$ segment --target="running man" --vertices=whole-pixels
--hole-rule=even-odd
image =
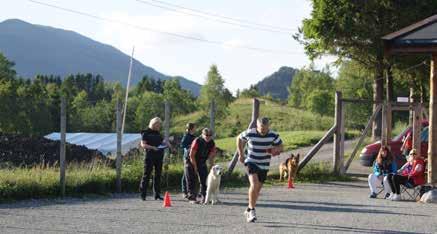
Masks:
[[[247,170],[250,184],[248,195],[249,202],[248,207],[244,213],[246,218],[247,222],[254,222],[256,219],[255,207],[263,184],[266,179],[270,164],[271,157],[279,155],[283,150],[282,140],[280,138],[278,134],[270,130],[270,126],[269,119],[264,117],[257,120],[257,127],[255,128],[249,129],[241,133],[237,138],[237,148],[239,156],[239,161],[245,165]],[[248,154],[246,160],[244,156],[244,147],[247,142]]]

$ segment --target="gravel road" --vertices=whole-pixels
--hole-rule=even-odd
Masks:
[[[155,201],[140,201],[137,195],[121,195],[111,198],[106,198],[28,201],[11,204],[0,205],[0,233],[164,233],[325,233],[437,233],[437,206],[405,201],[401,202],[393,202],[380,199],[367,199],[368,189],[365,182],[352,182],[354,183],[299,184],[295,190],[289,190],[284,187],[267,187],[263,190],[257,207],[258,223],[246,223],[242,214],[247,204],[246,189],[225,190],[220,197],[223,203],[214,206],[193,205],[181,200],[179,193],[172,196],[173,206],[169,208],[162,208],[162,203]]]
[[[326,184],[298,184],[296,189],[290,191],[284,187],[264,187],[257,208],[258,222],[246,224],[243,212],[247,205],[247,188],[224,190],[219,197],[223,203],[215,206],[193,205],[183,201],[180,194],[172,194],[173,207],[163,209],[161,202],[148,200],[144,202],[140,200],[138,194],[113,195],[115,197],[56,200],[33,200],[0,205],[0,233],[274,233],[437,233],[437,205],[426,205],[410,201],[394,202],[381,199],[369,199],[367,183],[364,178],[359,182],[333,182]],[[332,144],[326,144],[313,161],[331,160]],[[370,169],[362,167],[355,160],[351,167],[350,173],[366,174]],[[272,162],[272,168],[276,167],[287,156],[283,155]],[[348,150],[354,145],[352,141],[348,141],[345,148]],[[306,153],[311,147],[296,150],[302,154]]]

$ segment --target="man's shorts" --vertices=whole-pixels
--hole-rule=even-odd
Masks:
[[[247,163],[245,163],[245,164],[248,174],[257,174],[259,182],[263,184],[267,177],[267,174],[268,170],[263,170],[259,168],[256,164],[249,162]]]

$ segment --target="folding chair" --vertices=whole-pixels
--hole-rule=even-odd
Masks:
[[[401,192],[401,199],[404,200],[412,200],[416,201],[419,198],[420,194],[421,185],[415,186],[414,185],[410,183],[406,183],[405,185],[400,184]]]
[[[384,184],[385,183],[381,182],[381,187],[380,185],[378,192],[377,190],[377,195],[381,195],[379,194],[384,193],[385,189],[384,186]],[[385,197],[385,194],[384,195]]]
[[[420,191],[423,185],[419,185],[415,186],[412,184],[408,182],[404,185],[401,185],[401,199],[407,198],[405,199],[408,200],[413,200],[418,201],[416,200],[420,199]],[[428,161],[426,158],[424,161],[425,171],[424,173],[425,177],[425,182],[427,179],[428,165]]]

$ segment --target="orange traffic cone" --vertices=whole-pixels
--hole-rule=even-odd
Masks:
[[[170,207],[171,207],[171,201],[170,196],[168,192],[165,192],[164,200],[163,203],[163,207],[167,208]]]
[[[289,179],[291,180],[288,180],[288,189],[291,189],[295,188],[293,184],[293,179]]]

